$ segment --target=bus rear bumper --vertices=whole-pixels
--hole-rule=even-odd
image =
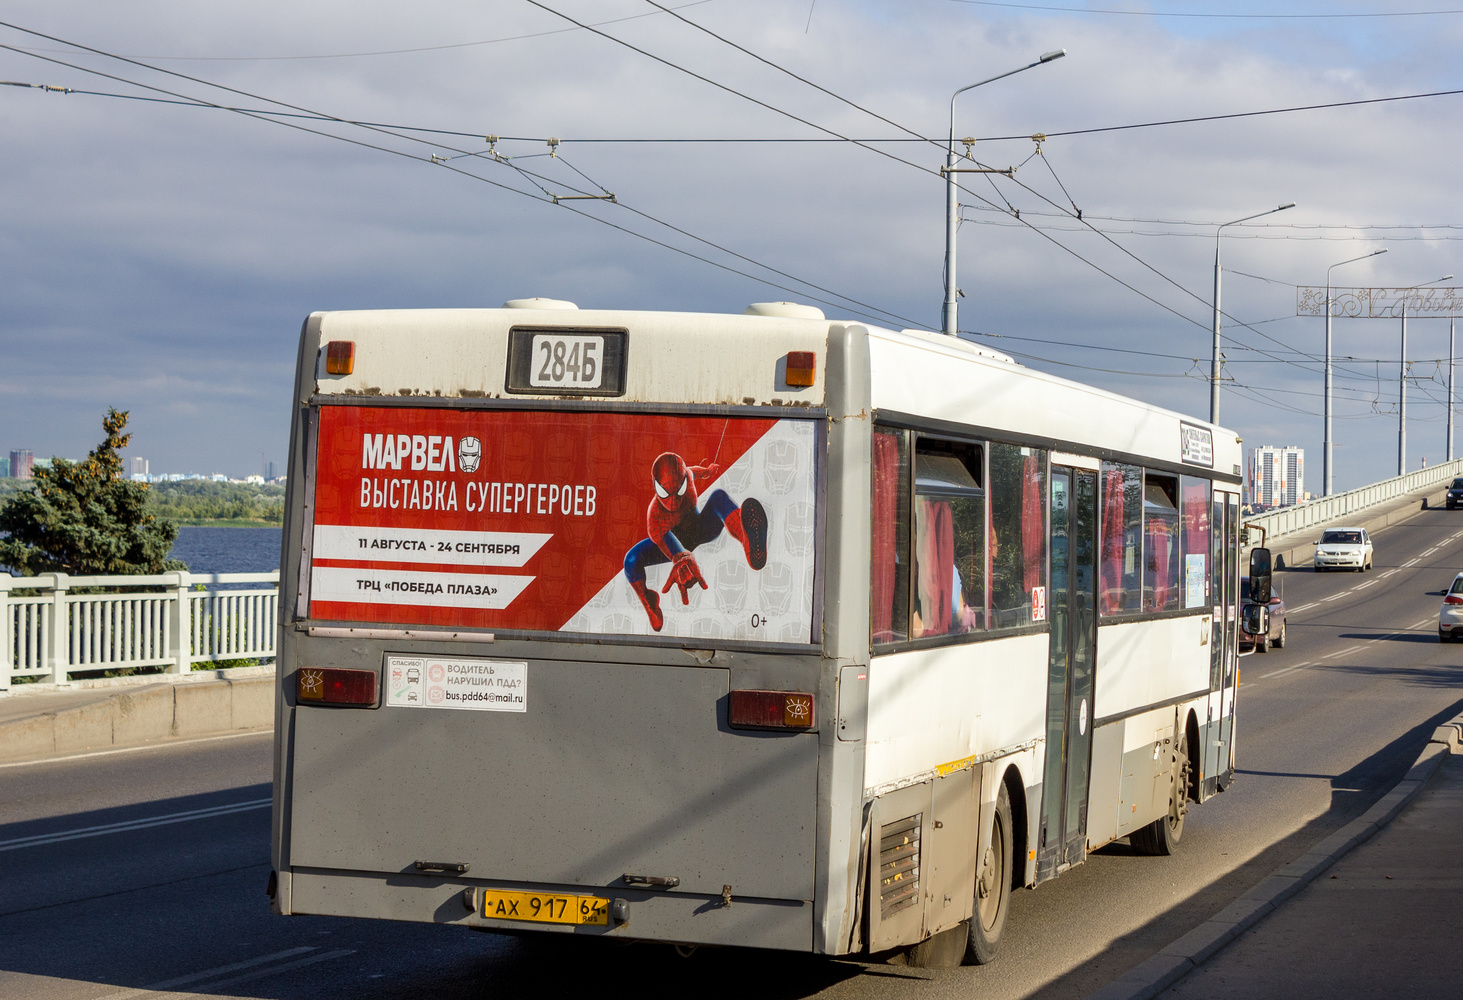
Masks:
[[[490,887],[487,881],[402,874],[398,875],[295,869],[285,881],[289,891],[275,901],[274,912],[296,915],[321,915],[447,924],[518,933],[558,933],[641,941],[730,946],[812,952],[814,911],[812,901],[733,898],[729,907],[720,896],[611,887],[601,889],[492,884],[493,888],[567,892],[625,901],[619,909],[622,921],[611,920],[608,926],[584,926],[489,919],[469,909],[467,889]]]

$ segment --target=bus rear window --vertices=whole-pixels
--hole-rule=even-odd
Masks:
[[[819,424],[814,420],[556,411],[472,410],[332,405],[319,408],[308,585],[309,616],[317,620],[493,630],[795,643],[813,642]]]

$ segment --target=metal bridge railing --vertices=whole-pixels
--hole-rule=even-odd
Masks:
[[[188,673],[196,662],[274,657],[278,612],[278,571],[268,573],[234,574],[169,573],[151,576],[71,576],[61,573],[24,577],[0,576],[0,691],[22,677],[63,684],[77,671],[163,666],[170,673]]]
[[[1268,539],[1282,538],[1324,524],[1331,524],[1387,501],[1419,492],[1463,474],[1463,458],[1376,483],[1354,490],[1249,517],[1244,523],[1265,527]]]

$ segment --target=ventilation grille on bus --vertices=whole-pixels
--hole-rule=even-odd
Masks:
[[[885,920],[914,904],[918,898],[919,880],[921,813],[883,825],[880,833],[878,878],[880,888],[881,920]]]

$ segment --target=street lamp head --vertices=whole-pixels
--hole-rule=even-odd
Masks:
[[[1291,202],[1278,206],[1275,211],[1281,211],[1296,207],[1295,206],[1295,202]]]
[[[1042,54],[1039,58],[1038,63],[1046,63],[1064,57],[1067,53],[1065,49],[1058,49]]]

